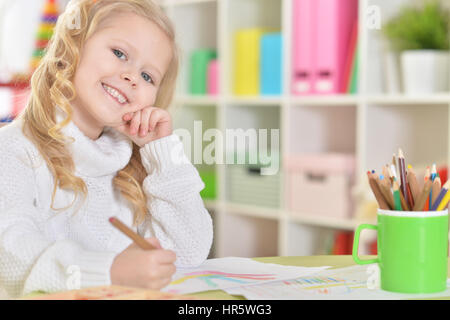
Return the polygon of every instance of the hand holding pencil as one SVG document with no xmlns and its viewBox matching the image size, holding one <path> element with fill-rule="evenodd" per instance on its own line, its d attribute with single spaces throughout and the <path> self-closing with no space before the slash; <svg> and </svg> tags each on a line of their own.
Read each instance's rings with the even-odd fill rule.
<svg viewBox="0 0 450 320">
<path fill-rule="evenodd" d="M 139 287 L 155 290 L 159 290 L 168 285 L 171 281 L 172 276 L 176 270 L 174 263 L 176 259 L 176 255 L 173 251 L 162 249 L 157 238 L 143 238 L 124 224 L 117 218 L 114 217 L 109 219 L 111 224 L 127 236 L 133 240 L 133 243 L 115 257 L 110 270 L 111 283 L 115 285 Z"/>
<path fill-rule="evenodd" d="M 434 163 L 431 170 L 428 166 L 424 178 L 424 182 L 421 188 L 417 180 L 417 176 L 411 165 L 406 166 L 405 158 L 401 149 L 399 149 L 398 158 L 398 166 L 396 166 L 396 158 L 394 153 L 391 165 L 387 165 L 382 167 L 383 175 L 378 176 L 374 170 L 367 172 L 369 184 L 378 204 L 380 209 L 392 210 L 415 211 L 440 211 L 447 208 L 450 198 L 450 191 L 449 193 L 450 182 L 446 182 L 441 188 L 441 180 L 436 170 L 436 166 Z"/>
</svg>

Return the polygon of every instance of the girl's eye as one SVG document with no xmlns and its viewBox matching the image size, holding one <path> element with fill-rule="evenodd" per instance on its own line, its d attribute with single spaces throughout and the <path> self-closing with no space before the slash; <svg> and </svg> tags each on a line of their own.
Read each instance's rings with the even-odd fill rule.
<svg viewBox="0 0 450 320">
<path fill-rule="evenodd" d="M 119 59 L 123 57 L 121 56 L 125 57 L 124 53 L 119 50 L 115 49 L 113 49 L 113 52 Z"/>
<path fill-rule="evenodd" d="M 145 81 L 149 82 L 149 79 L 153 84 L 153 79 L 146 73 L 143 72 L 142 74 L 142 78 L 143 77 Z"/>
<path fill-rule="evenodd" d="M 121 51 L 116 49 L 112 49 L 113 53 L 120 59 L 123 57 L 126 58 L 125 54 Z M 142 76 L 146 82 L 154 83 L 153 78 L 152 80 L 151 76 L 144 72 L 143 71 Z"/>
</svg>

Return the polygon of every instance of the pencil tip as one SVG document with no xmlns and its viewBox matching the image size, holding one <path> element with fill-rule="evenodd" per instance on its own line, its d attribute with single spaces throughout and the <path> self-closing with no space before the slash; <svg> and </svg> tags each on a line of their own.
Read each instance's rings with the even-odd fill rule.
<svg viewBox="0 0 450 320">
<path fill-rule="evenodd" d="M 402 150 L 400 149 L 402 148 L 399 148 L 398 155 L 399 159 L 400 157 L 403 158 L 404 157 L 403 154 Z"/>
<path fill-rule="evenodd" d="M 112 223 L 116 220 L 115 219 L 114 217 L 111 217 L 107 220 L 110 220 L 108 221 Z"/>
</svg>

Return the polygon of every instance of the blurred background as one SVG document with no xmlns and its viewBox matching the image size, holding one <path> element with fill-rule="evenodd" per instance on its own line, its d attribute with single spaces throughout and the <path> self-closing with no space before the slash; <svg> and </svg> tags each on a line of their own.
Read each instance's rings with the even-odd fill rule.
<svg viewBox="0 0 450 320">
<path fill-rule="evenodd" d="M 197 167 L 206 186 L 201 195 L 214 220 L 215 236 L 211 257 L 236 256 L 250 257 L 292 255 L 351 254 L 354 230 L 360 222 L 375 222 L 377 205 L 368 185 L 366 171 L 379 171 L 401 149 L 419 177 L 423 176 L 426 167 L 435 163 L 443 184 L 446 180 L 450 154 L 450 82 L 449 41 L 450 1 L 393 0 L 167 0 L 158 2 L 174 23 L 182 56 L 180 75 L 172 108 L 176 132 L 183 136 L 186 152 Z M 0 8 L 0 125 L 8 124 L 25 107 L 29 92 L 29 79 L 43 54 L 57 17 L 64 9 L 69 0 L 1 0 Z M 360 253 L 376 253 L 376 237 L 368 231 L 360 243 Z M 241 155 L 245 157 L 245 164 L 230 163 L 224 159 L 235 159 Z M 236 145 L 227 140 L 227 132 L 236 133 Z M 280 168 L 268 175 L 261 174 L 263 168 Z M 253 151 L 259 155 L 256 161 L 248 161 Z M 270 155 L 269 165 L 260 155 Z"/>
</svg>

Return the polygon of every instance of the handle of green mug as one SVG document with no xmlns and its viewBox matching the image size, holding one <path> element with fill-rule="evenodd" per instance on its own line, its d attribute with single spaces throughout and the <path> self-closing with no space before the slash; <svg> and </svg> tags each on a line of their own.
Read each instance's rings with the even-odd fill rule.
<svg viewBox="0 0 450 320">
<path fill-rule="evenodd" d="M 366 224 L 362 224 L 357 227 L 357 228 L 355 232 L 353 245 L 352 256 L 354 261 L 358 264 L 363 265 L 367 264 L 376 263 L 378 262 L 378 258 L 373 259 L 361 260 L 358 256 L 359 240 L 361 231 L 364 229 L 368 229 L 377 230 L 378 227 L 376 225 Z"/>
</svg>

